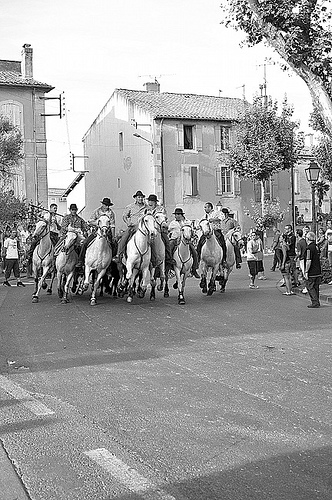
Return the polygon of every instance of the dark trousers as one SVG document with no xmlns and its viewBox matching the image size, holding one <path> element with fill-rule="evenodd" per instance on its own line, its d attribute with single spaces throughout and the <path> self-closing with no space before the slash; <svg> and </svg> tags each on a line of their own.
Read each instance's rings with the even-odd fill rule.
<svg viewBox="0 0 332 500">
<path fill-rule="evenodd" d="M 277 265 L 280 269 L 282 261 L 282 250 L 278 248 L 274 251 L 273 263 L 271 269 L 272 270 L 274 271 Z"/>
<path fill-rule="evenodd" d="M 6 259 L 5 276 L 5 280 L 7 281 L 10 277 L 12 270 L 15 277 L 15 278 L 19 278 L 20 277 L 19 264 L 19 260 L 17 259 Z"/>
<path fill-rule="evenodd" d="M 95 233 L 91 233 L 83 242 L 80 248 L 79 257 L 79 261 L 80 263 L 84 263 L 86 252 L 87 249 L 90 244 L 96 238 L 97 234 Z M 116 253 L 116 244 L 113 240 L 112 235 L 111 233 L 108 233 L 107 237 L 110 244 L 112 248 L 112 254 L 115 255 Z"/>
<path fill-rule="evenodd" d="M 309 295 L 311 299 L 312 305 L 316 306 L 320 305 L 319 296 L 319 288 L 321 281 L 321 276 L 318 276 L 314 277 L 308 277 L 308 280 L 306 280 L 306 287 Z"/>
<path fill-rule="evenodd" d="M 215 236 L 223 251 L 223 260 L 226 260 L 227 253 L 227 249 L 225 239 L 223 234 L 221 230 L 219 229 L 215 229 L 214 232 Z M 202 234 L 198 243 L 197 248 L 198 259 L 200 260 L 201 256 L 201 252 L 202 248 L 206 241 L 206 237 Z M 241 255 L 240 257 L 240 262 L 242 262 Z M 239 252 L 240 254 L 240 249 Z"/>
</svg>

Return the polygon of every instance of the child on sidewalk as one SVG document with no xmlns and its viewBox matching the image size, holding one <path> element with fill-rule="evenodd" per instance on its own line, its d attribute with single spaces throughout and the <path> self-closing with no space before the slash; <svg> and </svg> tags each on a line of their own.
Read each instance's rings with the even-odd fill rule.
<svg viewBox="0 0 332 500">
<path fill-rule="evenodd" d="M 26 286 L 22 282 L 20 278 L 19 263 L 19 245 L 17 231 L 14 229 L 12 229 L 9 237 L 6 238 L 4 242 L 4 256 L 6 264 L 5 271 L 5 280 L 3 285 L 7 286 L 11 286 L 8 280 L 10 277 L 12 270 L 14 275 L 17 280 L 17 286 Z"/>
</svg>

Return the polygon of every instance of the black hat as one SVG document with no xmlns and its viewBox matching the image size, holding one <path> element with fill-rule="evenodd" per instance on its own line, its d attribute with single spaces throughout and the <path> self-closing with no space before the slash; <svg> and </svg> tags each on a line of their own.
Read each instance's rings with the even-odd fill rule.
<svg viewBox="0 0 332 500">
<path fill-rule="evenodd" d="M 152 201 L 157 202 L 160 200 L 158 200 L 156 195 L 154 194 L 150 194 L 148 198 L 147 199 L 148 201 Z"/>
<path fill-rule="evenodd" d="M 139 197 L 137 196 L 145 197 L 145 195 L 141 192 L 143 191 L 138 190 L 133 196 L 133 198 Z"/>
<path fill-rule="evenodd" d="M 78 210 L 78 208 L 76 204 L 74 203 L 70 205 L 69 210 Z"/>
<path fill-rule="evenodd" d="M 178 215 L 184 215 L 183 209 L 181 208 L 176 208 L 174 212 L 173 213 L 173 214 Z"/>
<path fill-rule="evenodd" d="M 222 208 L 221 211 L 225 214 L 229 214 L 229 210 L 226 208 Z"/>
<path fill-rule="evenodd" d="M 100 202 L 103 204 L 109 207 L 110 206 L 114 205 L 113 204 L 110 199 L 111 198 L 104 197 L 102 201 Z"/>
</svg>

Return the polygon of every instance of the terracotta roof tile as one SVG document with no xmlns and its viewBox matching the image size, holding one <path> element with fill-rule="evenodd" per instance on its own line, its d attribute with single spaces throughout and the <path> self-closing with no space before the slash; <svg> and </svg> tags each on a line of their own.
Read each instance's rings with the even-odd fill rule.
<svg viewBox="0 0 332 500">
<path fill-rule="evenodd" d="M 114 91 L 151 114 L 155 118 L 173 118 L 190 119 L 213 120 L 235 120 L 243 109 L 244 103 L 242 99 L 190 94 L 162 93 L 151 91 L 141 91 L 121 89 L 117 89 Z"/>
<path fill-rule="evenodd" d="M 4 86 L 37 87 L 51 90 L 51 89 L 55 88 L 50 85 L 45 83 L 40 82 L 32 78 L 24 78 L 18 73 L 14 71 L 0 71 L 0 86 Z"/>
</svg>

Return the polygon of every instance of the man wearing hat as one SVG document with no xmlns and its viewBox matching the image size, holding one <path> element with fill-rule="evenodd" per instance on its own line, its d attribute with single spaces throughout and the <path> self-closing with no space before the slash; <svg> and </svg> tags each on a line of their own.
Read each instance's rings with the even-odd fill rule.
<svg viewBox="0 0 332 500">
<path fill-rule="evenodd" d="M 88 226 L 84 219 L 77 215 L 78 208 L 76 204 L 72 203 L 69 208 L 70 213 L 63 217 L 61 226 L 59 243 L 57 245 L 59 248 L 59 244 L 65 239 L 67 232 L 69 226 L 70 226 L 76 229 L 81 229 L 83 234 L 86 235 L 88 232 Z"/>
<path fill-rule="evenodd" d="M 147 212 L 149 205 L 145 201 L 145 196 L 140 189 L 132 197 L 136 200 L 127 206 L 124 211 L 123 216 L 123 221 L 126 223 L 127 227 L 118 243 L 118 248 L 117 255 L 114 259 L 119 260 L 120 256 L 124 253 L 128 242 L 131 237 L 134 233 L 136 229 L 137 225 L 140 220 Z"/>
<path fill-rule="evenodd" d="M 234 219 L 235 218 L 230 216 L 230 211 L 226 208 L 222 208 L 222 213 L 224 214 L 224 218 L 221 222 L 221 229 L 224 235 L 230 230 L 239 227 L 239 226 L 238 222 Z M 239 269 L 241 268 L 242 259 L 240 251 L 240 249 L 237 244 L 233 244 L 236 262 L 236 268 Z"/>
<path fill-rule="evenodd" d="M 168 236 L 168 227 L 161 227 L 161 238 L 165 246 L 165 266 L 167 270 L 172 269 L 175 262 L 172 256 L 170 246 L 170 242 Z M 167 219 L 167 213 L 165 208 L 161 205 L 160 205 L 156 195 L 151 193 L 147 199 L 149 208 L 147 213 L 148 213 L 154 216 L 158 213 L 162 213 Z M 151 261 L 158 261 L 157 257 L 155 253 L 154 243 L 152 243 L 151 248 L 152 255 L 151 256 Z"/>
<path fill-rule="evenodd" d="M 93 228 L 93 232 L 83 241 L 80 252 L 78 262 L 76 267 L 83 267 L 87 248 L 92 241 L 96 238 L 96 231 L 98 224 L 98 220 L 101 215 L 107 215 L 110 220 L 110 225 L 111 231 L 109 234 L 109 241 L 112 247 L 113 253 L 116 253 L 116 249 L 114 248 L 115 226 L 115 215 L 112 209 L 110 208 L 113 204 L 109 197 L 104 197 L 101 202 L 101 206 L 94 210 L 91 215 L 88 221 L 88 225 Z"/>
<path fill-rule="evenodd" d="M 174 212 L 175 219 L 169 223 L 168 232 L 170 242 L 170 246 L 172 255 L 173 255 L 176 247 L 179 243 L 181 236 L 181 229 L 183 225 L 187 224 L 191 225 L 191 221 L 185 218 L 185 214 L 181 208 L 176 208 Z M 196 278 L 201 278 L 197 272 L 197 270 L 199 265 L 197 253 L 195 247 L 191 241 L 189 244 L 190 251 L 193 259 L 192 271 L 192 275 Z"/>
<path fill-rule="evenodd" d="M 223 217 L 219 210 L 214 210 L 212 202 L 206 202 L 204 206 L 205 216 L 204 218 L 208 220 L 210 224 L 216 238 L 223 251 L 223 266 L 226 262 L 227 249 L 225 239 L 221 229 L 221 225 Z M 197 253 L 200 261 L 201 251 L 203 246 L 206 241 L 206 237 L 202 234 L 199 240 L 197 247 Z"/>
</svg>

